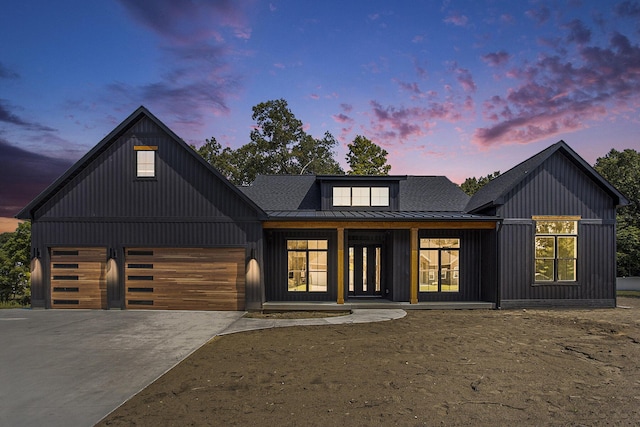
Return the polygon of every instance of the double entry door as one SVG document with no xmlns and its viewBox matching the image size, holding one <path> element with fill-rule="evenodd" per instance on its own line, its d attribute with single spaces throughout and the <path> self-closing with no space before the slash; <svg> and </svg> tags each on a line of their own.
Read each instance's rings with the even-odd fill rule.
<svg viewBox="0 0 640 427">
<path fill-rule="evenodd" d="M 382 280 L 382 244 L 349 244 L 349 269 L 348 284 L 349 296 L 368 296 L 372 297 L 381 296 L 383 287 Z"/>
</svg>

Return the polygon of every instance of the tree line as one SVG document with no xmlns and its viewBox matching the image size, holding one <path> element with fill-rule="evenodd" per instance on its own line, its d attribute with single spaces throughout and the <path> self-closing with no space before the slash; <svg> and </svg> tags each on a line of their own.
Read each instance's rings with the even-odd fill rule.
<svg viewBox="0 0 640 427">
<path fill-rule="evenodd" d="M 206 140 L 205 144 L 198 148 L 192 146 L 205 160 L 213 166 L 235 185 L 248 185 L 254 181 L 257 175 L 282 174 L 290 174 L 343 175 L 345 172 L 335 158 L 335 150 L 339 142 L 328 131 L 320 138 L 315 138 L 304 131 L 303 123 L 293 114 L 284 98 L 260 103 L 253 107 L 252 119 L 256 122 L 254 128 L 250 133 L 250 142 L 236 149 L 228 147 L 223 148 L 215 137 Z M 388 152 L 362 135 L 358 135 L 347 147 L 349 151 L 346 157 L 350 170 L 346 173 L 355 175 L 387 175 L 392 167 L 386 163 Z"/>
<path fill-rule="evenodd" d="M 204 146 L 191 147 L 235 185 L 248 185 L 260 174 L 298 174 L 341 175 L 345 172 L 335 158 L 336 139 L 327 131 L 321 138 L 315 138 L 304 131 L 302 121 L 296 118 L 283 98 L 261 103 L 253 107 L 252 119 L 257 123 L 250 134 L 250 142 L 236 149 L 221 146 L 214 137 L 206 140 Z M 617 210 L 617 276 L 640 276 L 640 153 L 631 149 L 620 151 L 613 149 L 605 156 L 597 159 L 593 168 L 627 197 L 630 204 Z M 0 234 L 0 302 L 13 301 L 23 305 L 30 303 L 30 256 L 31 226 L 29 222 L 19 224 L 15 232 Z M 392 167 L 386 163 L 388 152 L 362 135 L 358 135 L 347 147 L 346 161 L 350 168 L 346 173 L 351 175 L 387 175 Z M 486 176 L 467 178 L 460 186 L 468 195 L 472 195 L 494 178 L 501 174 L 498 170 Z"/>
</svg>

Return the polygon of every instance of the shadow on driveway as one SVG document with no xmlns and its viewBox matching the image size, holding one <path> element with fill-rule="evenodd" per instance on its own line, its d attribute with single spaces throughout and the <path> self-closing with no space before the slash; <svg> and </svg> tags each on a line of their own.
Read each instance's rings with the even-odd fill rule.
<svg viewBox="0 0 640 427">
<path fill-rule="evenodd" d="M 118 406 L 229 326 L 242 316 L 244 312 L 210 312 L 109 310 L 31 310 L 12 309 L 0 311 L 0 426 L 92 426 Z"/>
</svg>

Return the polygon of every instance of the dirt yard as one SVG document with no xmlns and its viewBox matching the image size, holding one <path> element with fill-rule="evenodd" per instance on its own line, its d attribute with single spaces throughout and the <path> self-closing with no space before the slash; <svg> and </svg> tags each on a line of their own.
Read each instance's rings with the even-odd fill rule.
<svg viewBox="0 0 640 427">
<path fill-rule="evenodd" d="M 369 324 L 282 328 L 242 333 L 216 338 L 107 417 L 100 425 L 117 426 L 177 426 L 236 425 L 307 426 L 534 425 L 594 425 L 623 426 L 640 424 L 640 298 L 619 298 L 619 305 L 627 308 L 590 310 L 441 311 L 410 311 L 404 319 Z"/>
</svg>

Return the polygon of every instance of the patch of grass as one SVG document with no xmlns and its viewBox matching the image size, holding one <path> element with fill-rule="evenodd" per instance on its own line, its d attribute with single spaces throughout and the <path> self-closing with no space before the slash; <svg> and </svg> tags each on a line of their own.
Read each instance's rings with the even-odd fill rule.
<svg viewBox="0 0 640 427">
<path fill-rule="evenodd" d="M 274 312 L 249 312 L 243 316 L 247 318 L 268 319 L 302 319 L 313 318 L 336 317 L 350 314 L 352 313 L 348 310 L 342 311 L 296 311 Z"/>
<path fill-rule="evenodd" d="M 19 302 L 11 300 L 11 301 L 4 302 L 0 302 L 0 309 L 22 308 L 27 308 L 31 307 L 29 305 L 25 306 L 21 305 Z"/>
<path fill-rule="evenodd" d="M 630 291 L 617 291 L 617 296 L 620 297 L 640 298 L 640 291 L 634 291 L 628 290 Z"/>
</svg>

